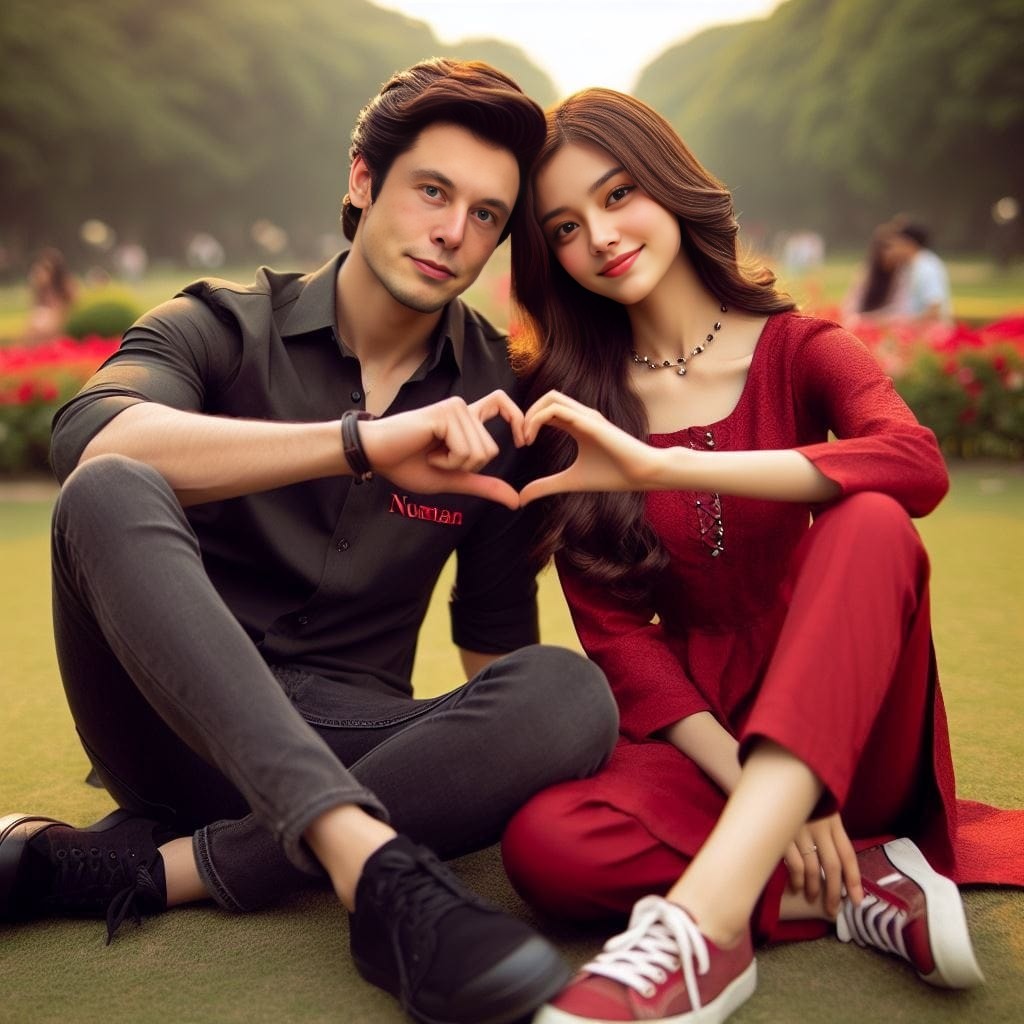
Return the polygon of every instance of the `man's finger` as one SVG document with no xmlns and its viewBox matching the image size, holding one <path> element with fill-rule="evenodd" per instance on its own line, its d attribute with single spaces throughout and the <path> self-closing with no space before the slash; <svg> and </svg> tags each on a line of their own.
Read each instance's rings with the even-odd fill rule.
<svg viewBox="0 0 1024 1024">
<path fill-rule="evenodd" d="M 463 493 L 477 496 L 505 506 L 510 509 L 517 509 L 520 504 L 519 495 L 511 485 L 497 477 L 474 473 L 454 471 L 446 474 L 444 490 L 453 493 Z"/>
<path fill-rule="evenodd" d="M 523 430 L 524 414 L 508 394 L 501 390 L 497 390 L 471 404 L 469 408 L 481 422 L 485 422 L 495 416 L 500 415 L 509 425 L 512 431 L 513 439 L 518 448 L 526 444 Z"/>
</svg>

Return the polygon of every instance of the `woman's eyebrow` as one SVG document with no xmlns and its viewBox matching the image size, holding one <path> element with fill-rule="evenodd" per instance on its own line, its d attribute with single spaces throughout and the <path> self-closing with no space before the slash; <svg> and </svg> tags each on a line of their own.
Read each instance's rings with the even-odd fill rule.
<svg viewBox="0 0 1024 1024">
<path fill-rule="evenodd" d="M 587 190 L 588 194 L 592 194 L 609 180 L 624 170 L 624 166 L 618 165 L 607 171 L 598 178 Z M 539 222 L 542 227 L 549 220 L 567 211 L 568 207 L 564 206 L 553 209 L 541 218 Z"/>
</svg>

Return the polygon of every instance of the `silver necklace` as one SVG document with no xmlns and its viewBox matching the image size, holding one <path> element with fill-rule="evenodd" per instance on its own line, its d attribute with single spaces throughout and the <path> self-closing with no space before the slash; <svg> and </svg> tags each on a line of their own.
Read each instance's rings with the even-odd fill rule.
<svg viewBox="0 0 1024 1024">
<path fill-rule="evenodd" d="M 681 355 L 675 361 L 665 360 L 661 362 L 653 361 L 646 355 L 642 356 L 633 349 L 632 354 L 633 363 L 646 366 L 649 370 L 659 370 L 663 368 L 675 367 L 678 375 L 682 377 L 686 375 L 686 363 L 691 359 L 701 354 L 715 339 L 722 326 L 722 320 L 716 320 L 703 342 L 692 349 L 689 356 Z M 720 311 L 724 314 L 728 312 L 727 307 L 723 302 L 720 306 Z"/>
</svg>

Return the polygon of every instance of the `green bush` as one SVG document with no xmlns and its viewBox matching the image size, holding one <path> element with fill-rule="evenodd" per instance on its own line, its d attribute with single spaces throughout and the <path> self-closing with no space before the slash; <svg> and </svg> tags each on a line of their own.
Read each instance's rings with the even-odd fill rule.
<svg viewBox="0 0 1024 1024">
<path fill-rule="evenodd" d="M 138 318 L 143 311 L 137 300 L 130 292 L 110 287 L 105 287 L 84 293 L 71 310 L 64 330 L 69 337 L 80 339 L 90 337 L 120 337 Z"/>
</svg>

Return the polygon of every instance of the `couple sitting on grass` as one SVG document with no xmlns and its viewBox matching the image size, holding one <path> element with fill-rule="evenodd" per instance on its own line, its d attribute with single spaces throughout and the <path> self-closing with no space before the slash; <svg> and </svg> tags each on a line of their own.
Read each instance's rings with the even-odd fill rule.
<svg viewBox="0 0 1024 1024">
<path fill-rule="evenodd" d="M 26 813 L 0 820 L 0 915 L 8 922 L 64 913 L 106 916 L 109 938 L 123 921 L 203 899 L 244 912 L 326 880 L 350 913 L 351 951 L 360 973 L 429 1024 L 610 1021 L 722 1021 L 755 990 L 754 943 L 829 934 L 902 957 L 930 984 L 961 988 L 981 982 L 955 881 L 1024 881 L 963 870 L 948 739 L 930 638 L 927 558 L 909 518 L 929 513 L 948 488 L 942 455 L 863 347 L 835 324 L 799 315 L 767 269 L 740 258 L 732 198 L 655 112 L 626 94 L 588 89 L 544 114 L 508 77 L 484 64 L 433 59 L 396 74 L 358 116 L 342 220 L 351 248 L 311 275 L 260 271 L 253 286 L 202 280 L 140 319 L 116 353 L 56 416 L 51 459 L 63 485 L 53 520 L 54 625 L 60 668 L 77 731 L 118 811 L 86 829 Z M 471 894 L 441 861 L 498 842 L 517 891 L 548 915 L 629 923 L 575 978 L 547 939 Z M 438 574 L 453 551 L 458 561 L 450 618 L 468 681 L 437 699 L 414 699 L 409 681 L 418 631 Z M 458 299 L 509 234 L 522 346 L 510 357 L 506 337 Z M 538 642 L 535 571 L 553 556 L 587 658 Z"/>
</svg>

